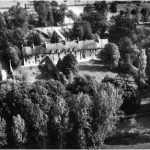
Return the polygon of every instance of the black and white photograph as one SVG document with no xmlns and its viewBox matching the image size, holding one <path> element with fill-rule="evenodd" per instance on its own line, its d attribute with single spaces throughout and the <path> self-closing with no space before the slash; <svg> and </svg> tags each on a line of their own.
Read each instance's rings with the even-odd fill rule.
<svg viewBox="0 0 150 150">
<path fill-rule="evenodd" d="M 0 149 L 150 149 L 150 0 L 0 0 Z"/>
</svg>

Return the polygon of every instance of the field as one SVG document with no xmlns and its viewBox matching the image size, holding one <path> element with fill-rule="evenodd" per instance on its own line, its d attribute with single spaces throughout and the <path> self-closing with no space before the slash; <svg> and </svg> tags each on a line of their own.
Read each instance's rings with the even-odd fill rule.
<svg viewBox="0 0 150 150">
<path fill-rule="evenodd" d="M 107 75 L 110 77 L 114 77 L 118 74 L 116 73 L 114 73 L 110 71 L 104 66 L 102 61 L 100 60 L 89 60 L 91 61 L 81 62 L 79 64 L 79 75 L 84 76 L 85 74 L 95 77 L 95 78 L 98 82 L 102 82 L 100 81 Z"/>
</svg>

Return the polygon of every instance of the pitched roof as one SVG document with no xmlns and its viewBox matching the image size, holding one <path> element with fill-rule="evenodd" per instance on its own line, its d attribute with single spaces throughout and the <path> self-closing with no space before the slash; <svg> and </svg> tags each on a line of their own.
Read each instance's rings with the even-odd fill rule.
<svg viewBox="0 0 150 150">
<path fill-rule="evenodd" d="M 31 47 L 23 47 L 22 52 L 24 57 L 25 56 L 29 56 L 42 54 L 59 53 L 63 51 L 65 49 L 67 51 L 75 51 L 83 49 L 82 50 L 94 49 L 101 48 L 101 42 L 97 42 L 94 40 L 85 40 L 87 41 L 82 41 L 76 42 L 74 41 L 62 43 L 48 43 L 44 45 L 35 46 Z M 105 41 L 104 41 L 105 43 L 107 42 Z"/>
</svg>

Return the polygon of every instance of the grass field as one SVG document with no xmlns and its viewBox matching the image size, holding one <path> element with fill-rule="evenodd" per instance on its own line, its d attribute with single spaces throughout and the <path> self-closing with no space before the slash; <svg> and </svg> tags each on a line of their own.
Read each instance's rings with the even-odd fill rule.
<svg viewBox="0 0 150 150">
<path fill-rule="evenodd" d="M 80 62 L 79 65 L 79 75 L 84 76 L 86 74 L 92 76 L 94 76 L 97 81 L 100 82 L 101 82 L 102 79 L 107 75 L 110 77 L 114 77 L 118 74 L 116 73 L 114 73 L 108 70 L 109 69 L 104 66 L 102 61 L 100 60 L 89 60 L 91 61 L 84 62 Z"/>
</svg>

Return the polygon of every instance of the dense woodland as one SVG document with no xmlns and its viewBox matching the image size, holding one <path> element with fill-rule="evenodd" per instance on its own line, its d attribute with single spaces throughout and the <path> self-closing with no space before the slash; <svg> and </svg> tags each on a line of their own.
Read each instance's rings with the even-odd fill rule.
<svg viewBox="0 0 150 150">
<path fill-rule="evenodd" d="M 48 80 L 39 80 L 32 84 L 25 81 L 25 77 L 19 80 L 15 79 L 0 82 L 0 148 L 51 148 L 55 149 L 60 148 L 101 148 L 102 145 L 116 127 L 116 123 L 121 117 L 135 113 L 139 110 L 141 99 L 141 90 L 145 89 L 149 90 L 149 83 L 150 70 L 149 66 L 150 60 L 150 54 L 149 50 L 150 42 L 150 30 L 149 25 L 145 26 L 139 26 L 139 13 L 141 13 L 143 22 L 148 21 L 149 10 L 145 8 L 139 9 L 139 2 L 136 9 L 117 12 L 117 3 L 113 2 L 109 7 L 105 1 L 97 2 L 93 5 L 87 4 L 84 9 L 84 11 L 78 18 L 71 10 L 67 10 L 67 6 L 63 4 L 59 5 L 54 1 L 51 3 L 43 1 L 35 1 L 34 6 L 38 15 L 37 19 L 33 14 L 29 14 L 26 9 L 20 7 L 19 2 L 16 6 L 12 6 L 8 11 L 0 15 L 0 51 L 4 53 L 3 59 L 9 72 L 9 61 L 10 59 L 15 70 L 21 63 L 22 56 L 21 51 L 22 45 L 29 45 L 33 44 L 38 45 L 42 43 L 39 35 L 29 31 L 35 27 L 45 27 L 53 25 L 57 26 L 63 24 L 65 15 L 73 19 L 74 23 L 73 29 L 66 34 L 70 40 L 78 39 L 80 40 L 91 39 L 98 35 L 102 38 L 108 38 L 109 42 L 102 51 L 98 55 L 99 59 L 103 60 L 106 67 L 113 72 L 120 74 L 114 78 L 106 76 L 101 83 L 97 82 L 93 77 L 89 76 L 81 77 L 78 73 L 78 63 L 75 56 L 71 54 L 65 56 L 63 60 L 59 60 L 54 71 L 59 72 L 58 76 L 54 75 L 54 79 Z M 107 16 L 109 12 L 114 14 L 108 22 Z M 46 66 L 39 66 L 41 70 Z M 54 34 L 50 42 L 55 38 Z"/>
</svg>

